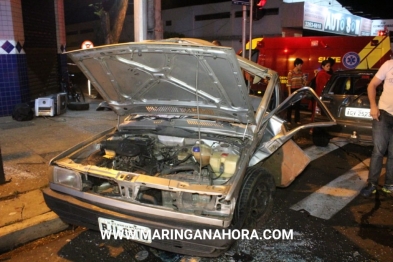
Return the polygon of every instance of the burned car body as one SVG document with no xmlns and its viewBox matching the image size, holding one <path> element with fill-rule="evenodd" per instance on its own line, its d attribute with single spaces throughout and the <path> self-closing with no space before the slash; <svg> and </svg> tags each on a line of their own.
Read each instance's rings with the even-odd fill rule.
<svg viewBox="0 0 393 262">
<path fill-rule="evenodd" d="M 321 99 L 326 106 L 336 119 L 337 125 L 332 126 L 325 128 L 315 135 L 314 141 L 317 145 L 326 146 L 330 137 L 341 137 L 347 139 L 349 142 L 364 145 L 372 145 L 372 119 L 370 115 L 370 105 L 367 93 L 367 88 L 369 83 L 376 73 L 378 69 L 368 69 L 366 70 L 347 70 L 334 72 L 331 78 L 322 92 Z M 383 88 L 383 82 L 377 89 L 377 102 Z"/>
<path fill-rule="evenodd" d="M 79 67 L 115 112 L 125 118 L 117 127 L 96 136 L 62 153 L 51 160 L 50 187 L 44 190 L 45 202 L 66 222 L 102 230 L 121 226 L 129 230 L 149 232 L 161 229 L 222 229 L 227 230 L 261 226 L 268 217 L 272 207 L 275 186 L 286 186 L 293 178 L 284 183 L 274 177 L 264 165 L 283 145 L 287 145 L 294 134 L 302 128 L 333 125 L 335 120 L 321 102 L 320 106 L 326 113 L 328 120 L 320 123 L 313 123 L 288 131 L 283 120 L 277 117 L 278 113 L 294 102 L 308 95 L 316 96 L 310 88 L 302 88 L 280 104 L 280 83 L 276 72 L 237 56 L 232 48 L 213 46 L 206 41 L 191 39 L 171 39 L 167 40 L 119 44 L 69 52 L 69 56 Z M 234 239 L 194 240 L 158 240 L 139 237 L 134 239 L 150 246 L 178 253 L 212 257 L 219 255 L 229 247 Z M 250 99 L 243 75 L 243 71 L 269 81 L 263 97 Z M 299 174 L 307 163 L 292 176 Z"/>
</svg>

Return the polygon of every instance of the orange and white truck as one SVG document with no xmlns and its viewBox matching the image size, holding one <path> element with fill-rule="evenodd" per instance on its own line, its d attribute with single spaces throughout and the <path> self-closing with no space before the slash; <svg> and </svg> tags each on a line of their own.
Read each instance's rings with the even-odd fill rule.
<svg viewBox="0 0 393 262">
<path fill-rule="evenodd" d="M 277 37 L 255 38 L 252 42 L 252 60 L 257 63 L 266 67 L 271 68 L 279 74 L 282 86 L 284 91 L 286 86 L 288 72 L 294 67 L 293 63 L 296 58 L 301 58 L 304 62 L 302 69 L 309 82 L 314 76 L 315 70 L 319 68 L 322 61 L 330 57 L 335 59 L 336 62 L 332 70 L 359 69 L 365 69 L 378 68 L 387 60 L 391 59 L 391 45 L 389 36 L 360 36 L 356 37 L 346 36 L 315 36 L 313 37 Z M 258 88 L 263 88 L 263 85 L 252 85 L 253 92 L 264 92 Z M 249 51 L 249 43 L 247 43 L 246 50 Z"/>
</svg>

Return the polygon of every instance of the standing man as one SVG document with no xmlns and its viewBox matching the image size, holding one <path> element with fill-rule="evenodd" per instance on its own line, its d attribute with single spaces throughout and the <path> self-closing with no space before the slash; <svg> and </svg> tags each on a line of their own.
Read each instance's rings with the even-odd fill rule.
<svg viewBox="0 0 393 262">
<path fill-rule="evenodd" d="M 299 58 L 296 58 L 294 62 L 294 69 L 289 72 L 288 75 L 287 80 L 288 96 L 292 94 L 292 93 L 305 85 L 305 81 L 302 70 L 303 60 Z M 300 121 L 300 105 L 301 101 L 300 100 L 288 108 L 287 113 L 287 120 L 288 124 L 291 124 L 292 113 L 292 109 L 295 109 L 295 123 L 297 124 L 301 124 Z"/>
<path fill-rule="evenodd" d="M 382 169 L 383 160 L 386 150 L 388 150 L 388 157 L 386 165 L 386 176 L 384 185 L 382 188 L 382 192 L 389 194 L 393 192 L 393 60 L 387 60 L 380 68 L 369 84 L 367 89 L 370 102 L 370 114 L 373 119 L 372 127 L 374 148 L 372 153 L 368 177 L 368 185 L 361 190 L 361 196 L 368 197 L 376 192 L 378 180 Z M 376 102 L 376 87 L 382 83 L 384 80 L 383 91 L 378 104 Z"/>
</svg>

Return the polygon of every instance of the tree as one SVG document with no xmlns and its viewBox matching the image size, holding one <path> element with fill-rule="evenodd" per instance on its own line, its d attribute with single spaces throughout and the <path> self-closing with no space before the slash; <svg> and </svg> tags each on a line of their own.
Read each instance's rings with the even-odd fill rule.
<svg viewBox="0 0 393 262">
<path fill-rule="evenodd" d="M 106 44 L 111 44 L 118 43 L 123 26 L 126 15 L 128 4 L 128 0 L 102 0 L 102 1 L 89 5 L 95 9 L 95 14 L 100 17 L 101 28 L 103 35 L 105 45 Z"/>
</svg>

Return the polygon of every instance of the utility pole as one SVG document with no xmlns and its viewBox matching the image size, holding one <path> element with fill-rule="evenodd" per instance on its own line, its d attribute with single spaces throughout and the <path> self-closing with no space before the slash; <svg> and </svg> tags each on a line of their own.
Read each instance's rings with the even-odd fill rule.
<svg viewBox="0 0 393 262">
<path fill-rule="evenodd" d="M 245 54 L 246 36 L 246 31 L 247 13 L 247 7 L 246 5 L 242 5 L 242 57 L 245 58 Z"/>
<path fill-rule="evenodd" d="M 253 14 L 254 0 L 250 0 L 250 15 L 249 32 L 249 59 L 251 62 L 252 46 L 252 33 L 253 25 L 252 27 L 253 23 Z"/>
<path fill-rule="evenodd" d="M 246 42 L 246 32 L 247 14 L 247 6 L 250 6 L 250 24 L 249 43 L 251 42 L 252 38 L 252 27 L 253 15 L 252 11 L 254 0 L 232 0 L 233 5 L 234 4 L 238 4 L 242 5 L 242 57 L 246 58 L 245 57 L 246 48 L 245 50 Z M 251 60 L 251 52 L 249 52 L 249 60 Z"/>
<path fill-rule="evenodd" d="M 161 0 L 147 0 L 147 39 L 151 40 L 156 39 L 162 39 L 163 37 L 163 31 L 161 17 Z"/>
<path fill-rule="evenodd" d="M 147 0 L 147 39 L 150 40 L 155 39 L 155 0 Z"/>
<path fill-rule="evenodd" d="M 145 0 L 134 0 L 134 40 L 135 42 L 139 42 L 147 39 L 147 1 Z"/>
<path fill-rule="evenodd" d="M 161 8 L 161 0 L 155 0 L 155 30 L 154 28 L 155 35 L 155 39 L 163 39 L 163 31 L 162 18 L 161 13 L 162 15 Z"/>
</svg>

